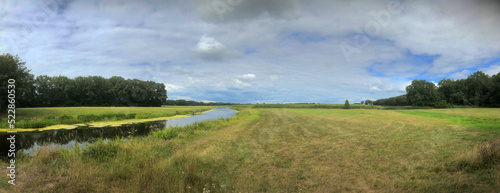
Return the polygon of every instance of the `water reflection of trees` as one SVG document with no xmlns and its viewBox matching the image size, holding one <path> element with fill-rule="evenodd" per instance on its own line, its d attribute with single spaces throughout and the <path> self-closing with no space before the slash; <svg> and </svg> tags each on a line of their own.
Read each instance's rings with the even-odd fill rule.
<svg viewBox="0 0 500 193">
<path fill-rule="evenodd" d="M 41 145 L 48 144 L 66 144 L 73 140 L 80 143 L 85 142 L 92 142 L 98 139 L 102 139 L 125 138 L 129 136 L 144 136 L 150 133 L 151 131 L 160 129 L 166 126 L 166 121 L 156 121 L 158 122 L 153 122 L 133 124 L 114 127 L 90 128 L 87 126 L 78 127 L 77 129 L 69 130 L 61 130 L 51 131 L 35 132 L 17 133 L 15 137 L 16 139 L 16 151 L 30 148 L 35 144 Z M 0 157 L 6 156 L 9 149 L 10 142 L 6 140 L 9 136 L 9 134 L 0 134 L 0 153 Z"/>
</svg>

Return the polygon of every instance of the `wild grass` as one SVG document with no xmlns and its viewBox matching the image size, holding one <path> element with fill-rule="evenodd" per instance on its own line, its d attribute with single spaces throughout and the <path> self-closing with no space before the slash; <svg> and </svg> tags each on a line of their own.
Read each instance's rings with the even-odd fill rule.
<svg viewBox="0 0 500 193">
<path fill-rule="evenodd" d="M 200 123 L 190 126 L 167 129 L 156 132 L 147 137 L 96 143 L 85 149 L 61 150 L 42 149 L 33 158 L 19 158 L 19 183 L 8 192 L 242 192 L 498 192 L 500 185 L 499 143 L 500 134 L 490 129 L 482 129 L 436 117 L 429 117 L 390 111 L 383 111 L 364 109 L 347 110 L 333 109 L 257 109 L 242 109 L 234 118 Z M 482 108 L 470 111 L 479 115 Z M 170 130 L 175 130 L 176 135 L 169 136 Z M 104 155 L 104 159 L 94 155 Z"/>
<path fill-rule="evenodd" d="M 162 117 L 168 117 L 176 115 L 190 115 L 211 109 L 212 107 L 199 107 L 195 106 L 191 107 L 170 107 L 165 107 L 69 107 L 47 108 L 20 108 L 16 109 L 16 128 L 41 128 L 53 125 L 64 124 L 68 125 L 82 123 L 99 122 L 116 121 L 128 119 L 144 119 Z M 8 128 L 9 126 L 5 117 L 0 123 L 0 128 Z"/>
<path fill-rule="evenodd" d="M 296 108 L 300 109 L 304 108 L 309 109 L 344 109 L 346 105 L 342 104 L 256 104 L 258 105 L 253 105 L 253 108 Z M 351 109 L 377 109 L 377 106 L 370 105 L 352 104 L 351 103 L 350 108 Z"/>
</svg>

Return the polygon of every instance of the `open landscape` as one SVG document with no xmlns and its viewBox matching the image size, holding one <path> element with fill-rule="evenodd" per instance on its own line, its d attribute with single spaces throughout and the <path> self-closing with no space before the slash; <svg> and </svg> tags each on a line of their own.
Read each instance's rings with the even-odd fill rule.
<svg viewBox="0 0 500 193">
<path fill-rule="evenodd" d="M 499 189 L 500 171 L 500 150 L 499 109 L 466 109 L 406 110 L 400 111 L 368 109 L 318 109 L 252 108 L 248 106 L 240 106 L 238 115 L 230 119 L 201 123 L 177 129 L 173 138 L 163 138 L 156 133 L 144 138 L 135 138 L 125 141 L 118 139 L 105 143 L 99 142 L 83 150 L 77 148 L 68 150 L 62 149 L 39 151 L 36 156 L 18 158 L 19 178 L 26 179 L 12 189 L 3 181 L 2 186 L 12 192 L 40 191 L 45 192 L 199 192 L 205 191 L 226 192 L 261 192 L 265 191 L 308 192 L 340 192 L 345 191 L 368 192 L 399 192 L 403 191 L 420 192 L 494 192 Z"/>
<path fill-rule="evenodd" d="M 500 1 L 496 0 L 251 0 L 21 0 L 0 0 L 0 169 L 0 193 L 16 193 L 159 192 L 201 193 L 230 192 L 349 192 L 500 193 L 500 32 Z"/>
</svg>

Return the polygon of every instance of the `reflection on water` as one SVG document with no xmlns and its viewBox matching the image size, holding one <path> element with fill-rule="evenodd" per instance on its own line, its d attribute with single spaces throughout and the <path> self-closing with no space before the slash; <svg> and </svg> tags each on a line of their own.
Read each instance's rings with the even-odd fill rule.
<svg viewBox="0 0 500 193">
<path fill-rule="evenodd" d="M 165 121 L 158 121 L 126 125 L 115 127 L 89 128 L 88 126 L 84 126 L 71 130 L 63 130 L 49 131 L 33 132 L 17 133 L 15 137 L 16 139 L 16 150 L 19 151 L 19 150 L 31 155 L 42 146 L 57 147 L 69 148 L 74 147 L 76 143 L 83 147 L 87 144 L 95 141 L 99 139 L 103 139 L 126 138 L 130 136 L 143 136 L 147 135 L 151 132 L 167 127 L 178 126 L 183 126 L 199 122 L 210 120 L 214 120 L 222 118 L 229 118 L 235 115 L 237 111 L 224 107 L 220 107 L 203 114 L 182 118 Z M 1 149 L 0 156 L 2 157 L 6 156 L 10 143 L 6 139 L 10 136 L 4 133 L 0 135 L 0 145 Z"/>
</svg>

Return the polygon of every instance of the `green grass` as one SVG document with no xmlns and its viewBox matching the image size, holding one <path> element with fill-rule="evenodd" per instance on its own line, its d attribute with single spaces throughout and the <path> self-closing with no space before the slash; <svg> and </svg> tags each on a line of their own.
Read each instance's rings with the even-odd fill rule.
<svg viewBox="0 0 500 193">
<path fill-rule="evenodd" d="M 461 110 L 463 111 L 457 110 L 452 111 L 422 110 L 416 110 L 408 111 L 410 110 L 395 111 L 406 114 L 414 115 L 431 118 L 444 119 L 451 122 L 461 125 L 466 126 L 469 128 L 476 128 L 492 130 L 492 132 L 500 132 L 500 111 L 492 109 L 475 109 L 476 113 L 477 114 L 473 114 L 474 110 Z M 478 116 L 477 112 L 482 112 L 484 111 L 489 111 L 492 115 L 486 116 L 480 114 Z"/>
<path fill-rule="evenodd" d="M 342 104 L 256 104 L 258 105 L 253 105 L 253 108 L 296 108 L 303 109 L 301 108 L 316 109 L 344 109 L 346 105 Z M 377 109 L 377 106 L 369 105 L 354 104 L 350 104 L 350 109 Z"/>
<path fill-rule="evenodd" d="M 168 106 L 162 107 L 67 107 L 45 108 L 20 108 L 16 109 L 16 128 L 41 128 L 53 125 L 64 124 L 71 124 L 95 122 L 117 121 L 127 119 L 144 119 L 162 117 L 167 117 L 177 115 L 188 115 L 208 110 L 214 107 L 200 106 L 181 107 L 179 106 L 172 107 Z M 6 115 L 4 117 L 0 123 L 0 128 L 8 128 L 9 126 L 7 122 Z"/>
<path fill-rule="evenodd" d="M 498 128 L 492 128 L 487 124 L 470 125 L 464 122 L 458 122 L 446 116 L 456 115 L 474 117 L 496 118 L 500 113 L 500 109 L 469 109 L 465 111 L 443 110 L 425 110 L 385 111 L 366 109 L 332 109 L 246 108 L 241 110 L 235 117 L 158 131 L 147 137 L 130 138 L 126 141 L 118 139 L 94 144 L 83 150 L 41 150 L 33 158 L 19 158 L 18 162 L 20 183 L 8 192 L 209 192 L 412 192 L 498 192 L 500 188 L 500 146 Z"/>
</svg>

